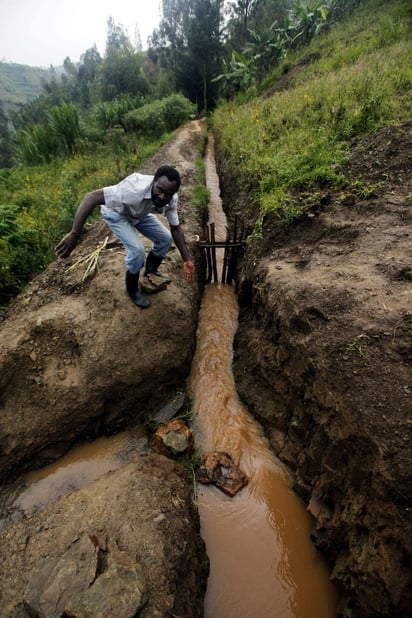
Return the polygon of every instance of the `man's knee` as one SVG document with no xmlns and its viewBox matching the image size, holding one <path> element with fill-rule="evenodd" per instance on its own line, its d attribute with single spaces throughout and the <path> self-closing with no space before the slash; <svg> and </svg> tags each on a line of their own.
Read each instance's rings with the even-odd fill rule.
<svg viewBox="0 0 412 618">
<path fill-rule="evenodd" d="M 140 271 L 143 266 L 145 259 L 145 251 L 141 248 L 137 247 L 132 249 L 128 249 L 125 260 L 127 268 L 130 272 L 135 273 Z"/>
</svg>

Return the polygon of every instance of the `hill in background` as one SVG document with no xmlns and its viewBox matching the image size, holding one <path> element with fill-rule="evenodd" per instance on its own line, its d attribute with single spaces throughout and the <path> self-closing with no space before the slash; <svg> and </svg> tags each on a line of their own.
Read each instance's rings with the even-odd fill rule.
<svg viewBox="0 0 412 618">
<path fill-rule="evenodd" d="M 54 68 L 45 69 L 13 63 L 0 62 L 0 104 L 7 115 L 10 109 L 15 109 L 18 104 L 24 104 L 38 97 L 42 92 L 42 82 L 49 81 L 56 71 Z"/>
</svg>

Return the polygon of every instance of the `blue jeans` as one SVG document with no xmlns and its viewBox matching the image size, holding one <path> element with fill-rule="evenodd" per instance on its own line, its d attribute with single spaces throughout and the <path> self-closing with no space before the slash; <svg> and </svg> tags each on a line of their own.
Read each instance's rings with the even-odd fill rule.
<svg viewBox="0 0 412 618">
<path fill-rule="evenodd" d="M 138 273 L 144 265 L 145 257 L 145 249 L 143 243 L 136 230 L 153 242 L 152 250 L 154 254 L 160 257 L 164 257 L 169 250 L 172 242 L 172 236 L 170 232 L 159 220 L 154 214 L 149 214 L 144 217 L 134 226 L 127 219 L 113 211 L 107 214 L 102 214 L 103 219 L 111 230 L 123 244 L 126 250 L 125 262 L 127 270 L 133 274 Z"/>
</svg>

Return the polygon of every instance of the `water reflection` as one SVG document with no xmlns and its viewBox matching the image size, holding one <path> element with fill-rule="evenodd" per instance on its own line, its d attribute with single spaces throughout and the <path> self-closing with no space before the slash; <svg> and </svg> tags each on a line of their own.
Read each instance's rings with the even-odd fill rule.
<svg viewBox="0 0 412 618">
<path fill-rule="evenodd" d="M 115 470 L 125 463 L 133 454 L 147 452 L 148 446 L 146 429 L 141 426 L 111 437 L 101 437 L 93 442 L 77 446 L 71 451 L 54 463 L 42 469 L 30 472 L 24 476 L 24 489 L 19 491 L 11 506 L 14 520 L 22 515 L 29 516 L 66 494 L 86 486 L 107 472 Z"/>
</svg>

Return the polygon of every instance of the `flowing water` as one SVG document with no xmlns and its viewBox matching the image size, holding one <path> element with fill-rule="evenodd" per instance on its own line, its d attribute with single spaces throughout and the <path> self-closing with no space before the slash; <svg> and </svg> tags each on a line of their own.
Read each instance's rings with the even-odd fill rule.
<svg viewBox="0 0 412 618">
<path fill-rule="evenodd" d="M 205 601 L 205 618 L 331 618 L 335 617 L 336 594 L 329 580 L 328 568 L 310 541 L 311 518 L 300 501 L 290 489 L 287 474 L 271 452 L 261 429 L 238 399 L 232 372 L 233 338 L 237 328 L 238 306 L 232 285 L 210 284 L 205 289 L 200 312 L 196 351 L 189 384 L 194 410 L 193 428 L 197 451 L 226 450 L 249 478 L 248 485 L 231 499 L 213 486 L 198 485 L 197 500 L 201 521 L 201 532 L 206 544 L 211 566 Z M 147 441 L 143 430 L 138 428 L 109 438 L 102 438 L 91 444 L 80 446 L 51 466 L 26 476 L 27 488 L 17 496 L 14 505 L 17 513 L 29 515 L 65 493 L 84 486 L 108 471 L 118 468 L 134 453 L 147 451 Z M 214 221 L 217 241 L 226 239 L 226 218 L 222 210 L 211 139 L 206 157 L 207 183 L 211 194 L 210 221 Z"/>
<path fill-rule="evenodd" d="M 210 560 L 210 573 L 205 602 L 205 618 L 332 618 L 336 612 L 336 593 L 329 579 L 328 568 L 310 541 L 311 519 L 300 500 L 291 491 L 286 473 L 271 452 L 261 429 L 241 403 L 237 394 L 232 371 L 233 340 L 237 327 L 238 309 L 237 300 L 232 286 L 215 283 L 207 286 L 203 295 L 199 318 L 196 353 L 193 361 L 189 387 L 193 402 L 193 426 L 196 448 L 199 453 L 215 450 L 228 452 L 237 464 L 248 477 L 248 485 L 231 499 L 215 487 L 199 485 L 197 497 L 202 533 Z M 216 240 L 224 240 L 226 236 L 226 219 L 220 203 L 219 183 L 214 164 L 213 143 L 211 138 L 206 155 L 206 177 L 211 196 L 209 218 L 215 225 Z M 217 251 L 218 263 L 221 269 L 223 258 Z"/>
</svg>

